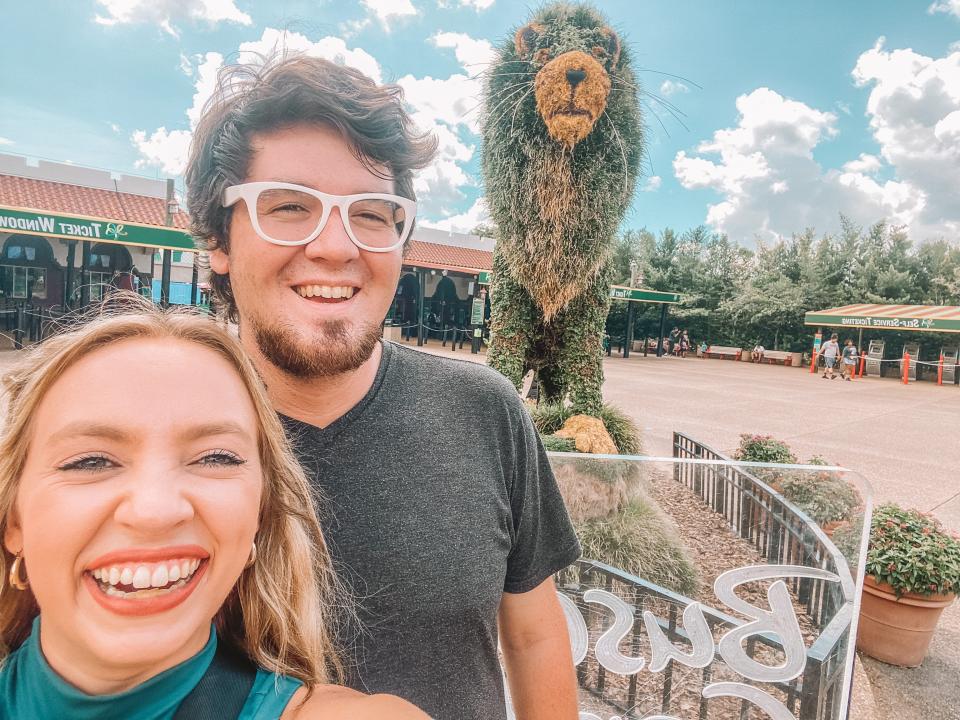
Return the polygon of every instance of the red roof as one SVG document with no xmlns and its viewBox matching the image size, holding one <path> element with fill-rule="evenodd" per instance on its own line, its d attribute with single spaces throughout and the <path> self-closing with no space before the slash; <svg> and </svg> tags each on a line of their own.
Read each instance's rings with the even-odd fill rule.
<svg viewBox="0 0 960 720">
<path fill-rule="evenodd" d="M 456 270 L 476 273 L 480 271 L 490 271 L 492 267 L 492 252 L 478 249 L 453 246 L 414 240 L 404 258 L 404 264 L 430 268 Z"/>
<path fill-rule="evenodd" d="M 8 175 L 0 175 L 0 205 L 93 217 L 159 226 L 165 226 L 166 204 L 165 199 L 49 181 Z M 184 212 L 174 214 L 173 224 L 176 228 L 187 229 L 190 217 Z"/>
</svg>

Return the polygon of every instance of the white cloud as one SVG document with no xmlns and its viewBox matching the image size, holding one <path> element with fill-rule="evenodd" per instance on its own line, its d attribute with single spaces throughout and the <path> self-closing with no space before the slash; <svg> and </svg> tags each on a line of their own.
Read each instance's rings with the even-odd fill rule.
<svg viewBox="0 0 960 720">
<path fill-rule="evenodd" d="M 173 23 L 174 19 L 181 17 L 196 21 L 204 21 L 212 25 L 224 21 L 233 22 L 248 26 L 253 23 L 250 16 L 236 7 L 234 0 L 96 0 L 108 14 L 95 16 L 95 21 L 100 24 L 110 26 L 122 24 L 145 23 L 154 23 L 176 38 L 180 35 Z"/>
<path fill-rule="evenodd" d="M 917 242 L 935 236 L 956 236 L 960 231 L 960 205 L 956 201 L 956 188 L 960 186 L 960 51 L 935 61 L 909 50 L 885 51 L 882 38 L 875 47 L 861 55 L 852 74 L 857 85 L 871 88 L 865 111 L 880 153 L 864 153 L 837 169 L 820 167 L 812 153 L 819 144 L 837 135 L 837 118 L 763 87 L 737 99 L 738 125 L 718 131 L 691 154 L 681 151 L 674 159 L 674 172 L 684 188 L 709 188 L 719 193 L 721 199 L 708 207 L 707 223 L 737 240 L 788 235 L 808 227 L 835 232 L 840 212 L 865 225 L 883 218 L 906 227 Z M 882 170 L 888 170 L 893 179 L 880 181 L 876 176 Z"/>
<path fill-rule="evenodd" d="M 193 63 L 187 55 L 182 52 L 181 51 L 179 59 L 179 68 L 183 74 L 189 77 L 193 77 Z"/>
<path fill-rule="evenodd" d="M 414 110 L 413 118 L 419 128 L 433 132 L 439 139 L 438 156 L 432 165 L 417 175 L 415 186 L 426 216 L 449 216 L 465 196 L 464 188 L 477 184 L 462 167 L 474 157 L 475 146 L 462 138 L 462 133 L 477 135 L 482 84 L 477 76 L 492 59 L 494 52 L 490 42 L 460 33 L 439 32 L 430 39 L 436 47 L 453 49 L 457 59 L 464 68 L 466 74 L 456 73 L 446 78 L 404 76 L 397 81 L 404 88 L 406 101 Z"/>
<path fill-rule="evenodd" d="M 158 167 L 165 173 L 169 175 L 178 175 L 182 173 L 186 164 L 191 136 L 192 132 L 185 130 L 179 130 L 167 131 L 165 127 L 160 127 L 148 136 L 143 130 L 136 130 L 130 138 L 141 154 L 141 158 L 136 163 L 136 167 L 154 166 Z"/>
<path fill-rule="evenodd" d="M 195 79 L 192 105 L 186 111 L 190 130 L 169 130 L 162 126 L 151 133 L 138 129 L 130 138 L 141 154 L 138 166 L 159 166 L 166 174 L 181 175 L 185 166 L 191 133 L 202 113 L 205 104 L 216 88 L 218 73 L 224 62 L 223 56 L 215 52 L 208 52 L 188 60 L 191 76 Z M 323 57 L 339 64 L 355 67 L 370 76 L 377 82 L 383 82 L 379 64 L 370 54 L 359 48 L 350 49 L 341 38 L 326 37 L 314 43 L 303 35 L 267 27 L 259 40 L 242 43 L 239 48 L 241 62 L 256 62 L 277 52 L 302 53 L 317 57 Z"/>
<path fill-rule="evenodd" d="M 646 179 L 641 188 L 641 192 L 655 192 L 662 186 L 662 177 L 655 175 Z"/>
<path fill-rule="evenodd" d="M 492 221 L 485 197 L 479 197 L 466 212 L 435 221 L 424 219 L 422 224 L 427 227 L 462 233 L 468 233 L 481 224 L 491 225 Z"/>
<path fill-rule="evenodd" d="M 852 113 L 850 104 L 841 101 L 835 101 L 835 107 L 839 110 L 846 115 L 851 115 Z"/>
<path fill-rule="evenodd" d="M 241 53 L 240 62 L 258 62 L 257 56 L 268 57 L 278 52 L 286 52 L 291 54 L 302 53 L 312 57 L 321 57 L 338 64 L 355 68 L 372 78 L 377 83 L 383 83 L 381 67 L 374 57 L 361 48 L 350 49 L 343 39 L 331 35 L 314 42 L 302 34 L 273 28 L 266 28 L 259 40 L 242 43 L 239 48 Z"/>
<path fill-rule="evenodd" d="M 871 154 L 861 153 L 858 159 L 848 162 L 843 165 L 843 171 L 851 173 L 857 173 L 869 175 L 875 173 L 880 169 L 882 164 L 879 158 Z"/>
<path fill-rule="evenodd" d="M 496 53 L 491 43 L 484 39 L 475 39 L 463 33 L 445 32 L 439 32 L 431 37 L 431 41 L 437 48 L 453 48 L 457 60 L 463 67 L 469 76 L 474 77 L 483 71 L 495 59 Z"/>
<path fill-rule="evenodd" d="M 385 31 L 391 30 L 390 24 L 394 18 L 401 18 L 414 16 L 418 13 L 410 0 L 362 0 L 362 4 L 378 19 Z"/>
<path fill-rule="evenodd" d="M 122 133 L 121 132 L 121 128 L 117 123 L 113 122 L 109 122 L 108 125 L 112 131 L 116 134 Z"/>
<path fill-rule="evenodd" d="M 883 37 L 872 48 L 860 56 L 852 74 L 857 86 L 872 88 L 866 105 L 869 123 L 883 160 L 892 167 L 897 179 L 915 191 L 915 216 L 909 219 L 916 239 L 920 240 L 929 235 L 946 235 L 960 231 L 960 205 L 957 201 L 957 189 L 960 185 L 960 48 L 937 60 L 907 49 L 885 50 Z"/>
<path fill-rule="evenodd" d="M 460 7 L 471 7 L 478 11 L 489 9 L 494 4 L 495 0 L 457 0 L 457 5 Z M 450 4 L 444 0 L 438 0 L 438 7 L 444 8 L 450 6 Z"/>
<path fill-rule="evenodd" d="M 4 137 L 0 136 L 0 146 L 16 144 L 13 140 L 6 137 Z"/>
<path fill-rule="evenodd" d="M 736 100 L 739 117 L 737 126 L 716 131 L 711 139 L 700 144 L 692 157 L 682 151 L 675 156 L 674 172 L 685 189 L 710 188 L 722 195 L 720 201 L 708 207 L 707 223 L 741 242 L 759 236 L 768 238 L 800 231 L 809 226 L 827 229 L 836 223 L 841 209 L 856 219 L 862 214 L 851 211 L 854 207 L 866 213 L 871 221 L 884 216 L 890 208 L 880 206 L 884 199 L 882 186 L 871 187 L 872 205 L 864 200 L 852 173 L 842 184 L 838 172 L 824 173 L 813 157 L 813 149 L 821 142 L 835 136 L 837 117 L 781 95 L 767 88 L 760 88 Z"/>
<path fill-rule="evenodd" d="M 660 92 L 665 95 L 668 96 L 681 93 L 689 93 L 689 88 L 684 83 L 668 79 L 663 82 L 660 87 Z"/>
<path fill-rule="evenodd" d="M 927 12 L 931 14 L 938 13 L 948 13 L 960 18 L 960 0 L 940 0 L 930 5 Z"/>
</svg>

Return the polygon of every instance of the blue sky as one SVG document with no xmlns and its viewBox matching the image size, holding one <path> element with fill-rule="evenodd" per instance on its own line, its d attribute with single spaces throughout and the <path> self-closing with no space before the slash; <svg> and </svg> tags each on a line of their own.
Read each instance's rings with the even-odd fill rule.
<svg viewBox="0 0 960 720">
<path fill-rule="evenodd" d="M 645 174 L 624 227 L 681 230 L 703 223 L 746 244 L 814 227 L 821 232 L 837 230 L 841 211 L 864 225 L 883 218 L 908 226 L 915 241 L 941 236 L 960 242 L 960 0 L 759 1 L 611 0 L 595 3 L 630 46 L 644 90 L 674 104 L 682 115 L 682 125 L 651 96 L 645 96 L 649 143 Z M 4 110 L 0 117 L 0 151 L 162 177 L 179 175 L 192 124 L 221 62 L 235 60 L 243 50 L 269 51 L 276 43 L 337 59 L 404 86 L 417 122 L 439 134 L 441 159 L 418 179 L 422 218 L 429 223 L 465 231 L 484 218 L 475 107 L 479 73 L 495 45 L 525 20 L 532 5 L 503 0 L 362 0 L 355 2 L 288 0 L 38 0 L 6 4 L 0 56 Z"/>
</svg>

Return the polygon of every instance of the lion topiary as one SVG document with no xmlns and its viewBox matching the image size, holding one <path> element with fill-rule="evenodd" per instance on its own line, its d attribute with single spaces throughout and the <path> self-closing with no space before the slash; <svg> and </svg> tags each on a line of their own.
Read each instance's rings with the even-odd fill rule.
<svg viewBox="0 0 960 720">
<path fill-rule="evenodd" d="M 609 260 L 616 231 L 631 201 L 645 144 L 637 88 L 626 47 L 601 14 L 589 6 L 557 2 L 542 9 L 503 44 L 487 73 L 482 121 L 482 164 L 488 204 L 500 231 L 493 258 L 490 364 L 519 387 L 526 372 L 536 371 L 542 400 L 557 402 L 570 401 L 574 412 L 599 417 L 602 409 L 602 339 L 609 306 Z"/>
</svg>

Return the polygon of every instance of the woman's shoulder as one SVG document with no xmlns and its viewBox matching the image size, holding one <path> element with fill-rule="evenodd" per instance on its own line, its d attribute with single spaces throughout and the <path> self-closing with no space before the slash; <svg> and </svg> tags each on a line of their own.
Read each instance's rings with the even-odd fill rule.
<svg viewBox="0 0 960 720">
<path fill-rule="evenodd" d="M 307 689 L 303 686 L 295 693 L 280 720 L 338 720 L 347 716 L 353 720 L 381 720 L 385 718 L 392 720 L 429 720 L 429 716 L 410 703 L 398 697 L 384 694 L 374 695 L 366 695 L 348 688 L 330 685 L 316 687 L 311 695 L 307 698 Z"/>
</svg>

